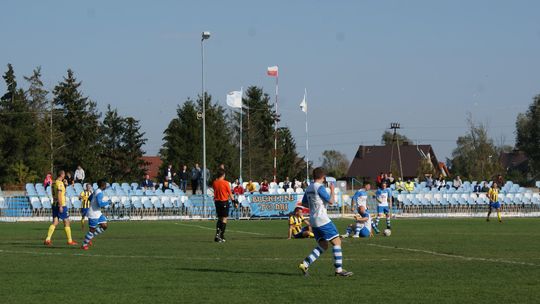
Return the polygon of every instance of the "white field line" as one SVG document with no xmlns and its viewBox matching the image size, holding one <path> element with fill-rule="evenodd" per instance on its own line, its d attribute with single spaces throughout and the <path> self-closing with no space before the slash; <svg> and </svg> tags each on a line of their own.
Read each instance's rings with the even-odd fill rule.
<svg viewBox="0 0 540 304">
<path fill-rule="evenodd" d="M 487 258 L 473 257 L 443 253 L 432 251 L 420 249 L 389 246 L 376 244 L 368 244 L 368 246 L 397 250 L 413 252 L 445 257 L 452 258 L 460 259 L 470 261 L 481 261 L 485 262 L 498 263 L 520 265 L 540 267 L 540 265 L 532 263 L 523 262 L 500 259 Z"/>
<path fill-rule="evenodd" d="M 178 225 L 190 227 L 194 227 L 202 229 L 210 230 L 215 231 L 215 228 L 208 227 L 199 225 L 191 224 L 177 223 L 173 223 L 176 225 Z M 231 232 L 247 234 L 263 236 L 266 236 L 267 234 L 253 232 L 234 230 L 228 229 L 225 231 Z"/>
<path fill-rule="evenodd" d="M 17 255 L 19 254 L 43 256 L 71 256 L 82 257 L 105 258 L 132 259 L 153 259 L 176 260 L 222 261 L 230 260 L 251 261 L 294 261 L 298 262 L 302 261 L 302 258 L 263 257 L 251 257 L 247 258 L 237 257 L 198 257 L 176 256 L 161 256 L 139 255 L 117 255 L 95 254 L 85 252 L 77 253 L 55 252 L 40 252 L 24 251 L 6 250 L 0 249 L 0 254 L 13 254 Z M 397 260 L 395 261 L 423 261 L 426 259 L 404 259 L 400 258 L 394 259 L 383 258 L 373 259 L 368 259 L 364 258 L 358 259 L 352 259 L 346 258 L 345 261 L 373 261 L 380 262 Z M 320 260 L 333 260 L 332 256 L 318 258 Z"/>
</svg>

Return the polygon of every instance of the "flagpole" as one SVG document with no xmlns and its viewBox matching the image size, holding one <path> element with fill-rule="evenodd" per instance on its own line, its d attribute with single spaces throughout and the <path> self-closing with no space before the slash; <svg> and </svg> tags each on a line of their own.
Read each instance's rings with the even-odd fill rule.
<svg viewBox="0 0 540 304">
<path fill-rule="evenodd" d="M 242 165 L 243 141 L 242 137 L 243 127 L 243 122 L 242 118 L 243 114 L 243 102 L 241 103 L 240 112 L 240 145 L 239 143 L 240 150 L 239 169 L 240 170 L 239 175 L 239 182 L 241 186 L 243 182 L 242 175 Z M 243 96 L 243 87 L 241 90 Z"/>
<path fill-rule="evenodd" d="M 305 93 L 304 98 L 306 104 L 305 119 L 306 140 L 306 183 L 310 182 L 309 181 L 309 141 L 308 122 L 308 117 L 307 98 L 307 89 L 305 89 Z"/>
<path fill-rule="evenodd" d="M 274 145 L 274 160 L 273 177 L 273 181 L 277 183 L 277 137 L 279 117 L 278 112 L 278 85 L 279 71 L 276 75 L 276 79 L 275 98 L 275 124 Z"/>
</svg>

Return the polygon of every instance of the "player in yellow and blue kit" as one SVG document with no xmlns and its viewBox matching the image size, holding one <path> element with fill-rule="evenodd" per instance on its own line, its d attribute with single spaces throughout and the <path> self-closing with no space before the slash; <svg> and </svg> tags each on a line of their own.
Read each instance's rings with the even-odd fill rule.
<svg viewBox="0 0 540 304">
<path fill-rule="evenodd" d="M 62 170 L 58 172 L 56 180 L 52 183 L 51 187 L 52 187 L 51 191 L 53 196 L 52 211 L 53 223 L 49 227 L 46 239 L 43 243 L 47 246 L 50 246 L 52 244 L 51 239 L 56 228 L 60 220 L 64 221 L 63 222 L 65 231 L 67 238 L 67 245 L 77 245 L 77 242 L 72 240 L 71 230 L 69 216 L 68 208 L 66 205 L 65 191 L 65 187 L 63 181 L 65 177 L 65 172 Z"/>
<path fill-rule="evenodd" d="M 498 221 L 502 223 L 501 212 L 501 205 L 498 199 L 499 190 L 497 182 L 493 182 L 492 186 L 489 190 L 487 194 L 488 197 L 490 201 L 489 206 L 489 208 L 486 221 L 487 220 L 489 223 L 492 210 L 492 209 L 496 209 L 497 213 Z"/>
<path fill-rule="evenodd" d="M 87 213 L 89 220 L 89 230 L 86 235 L 81 249 L 88 250 L 91 243 L 92 239 L 98 235 L 103 233 L 108 228 L 107 219 L 101 212 L 101 208 L 106 206 L 110 204 L 110 201 L 104 201 L 104 195 L 103 191 L 106 187 L 106 183 L 103 179 L 98 182 L 98 189 L 91 195 L 90 202 L 90 206 Z"/>
<path fill-rule="evenodd" d="M 311 227 L 308 220 L 303 217 L 302 212 L 302 208 L 296 207 L 293 214 L 291 214 L 289 218 L 289 222 L 288 239 L 295 238 L 304 238 L 315 237 L 311 230 Z M 303 226 L 304 223 L 307 226 Z"/>
<path fill-rule="evenodd" d="M 81 228 L 84 232 L 84 225 L 85 219 L 87 216 L 88 211 L 90 206 L 90 196 L 92 193 L 92 187 L 89 183 L 87 184 L 86 185 L 86 189 L 80 193 L 79 198 L 81 201 L 81 211 L 80 209 L 81 217 Z"/>
</svg>

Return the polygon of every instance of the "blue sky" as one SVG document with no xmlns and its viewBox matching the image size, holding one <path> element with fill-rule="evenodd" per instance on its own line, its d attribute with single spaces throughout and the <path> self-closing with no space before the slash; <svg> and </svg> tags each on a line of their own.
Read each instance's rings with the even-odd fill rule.
<svg viewBox="0 0 540 304">
<path fill-rule="evenodd" d="M 140 119 L 148 138 L 147 154 L 155 156 L 161 145 L 163 131 L 174 114 L 178 104 L 200 92 L 200 32 L 206 30 L 213 34 L 206 44 L 207 90 L 224 105 L 226 92 L 251 85 L 261 86 L 273 96 L 275 82 L 264 74 L 267 66 L 280 65 L 280 106 L 283 124 L 290 127 L 295 136 L 300 154 L 305 154 L 304 116 L 298 107 L 306 87 L 310 112 L 310 158 L 317 162 L 323 149 L 335 149 L 345 152 L 351 160 L 359 144 L 378 144 L 382 133 L 394 120 L 402 123 L 402 133 L 421 144 L 432 144 L 440 160 L 450 155 L 457 137 L 466 131 L 466 115 L 470 112 L 475 120 L 488 124 L 490 134 L 498 143 L 513 144 L 515 115 L 526 110 L 533 96 L 540 93 L 540 1 L 454 0 L 450 1 L 101 1 L 11 1 L 2 0 L 0 61 L 3 73 L 8 62 L 15 66 L 19 81 L 36 66 L 42 66 L 44 82 L 51 89 L 71 67 L 83 84 L 82 90 L 97 102 L 102 112 L 109 103 L 122 113 Z"/>
</svg>

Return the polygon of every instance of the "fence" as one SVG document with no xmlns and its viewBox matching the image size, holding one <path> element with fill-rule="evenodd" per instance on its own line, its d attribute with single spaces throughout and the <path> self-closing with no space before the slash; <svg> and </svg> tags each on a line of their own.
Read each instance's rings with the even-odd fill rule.
<svg viewBox="0 0 540 304">
<path fill-rule="evenodd" d="M 133 196 L 128 199 L 118 201 L 103 209 L 103 213 L 111 220 L 171 220 L 214 219 L 215 209 L 212 196 L 192 195 L 188 197 L 168 197 L 161 199 L 157 197 Z M 431 198 L 433 199 L 407 200 L 405 197 L 395 194 L 393 213 L 396 217 L 474 217 L 485 216 L 489 204 L 483 199 L 473 200 L 469 199 L 451 200 Z M 230 219 L 239 219 L 268 218 L 272 219 L 286 217 L 295 207 L 300 206 L 302 194 L 260 195 L 244 195 L 239 205 L 230 207 Z M 23 221 L 50 221 L 52 216 L 50 203 L 38 204 L 32 197 L 24 196 L 14 196 L 12 197 L 0 197 L 0 221 L 8 222 Z M 526 202 L 506 202 L 501 206 L 505 216 L 540 216 L 540 202 L 534 200 Z M 349 196 L 340 194 L 335 205 L 328 207 L 328 212 L 331 217 L 351 216 L 353 212 Z M 72 219 L 76 220 L 80 219 L 80 208 L 70 203 L 68 207 Z M 368 200 L 368 208 L 373 214 L 376 209 L 377 203 L 371 194 Z M 285 197 L 280 200 L 269 200 L 270 197 Z M 265 203 L 264 208 L 258 205 Z M 273 208 L 268 214 L 269 207 Z"/>
</svg>

